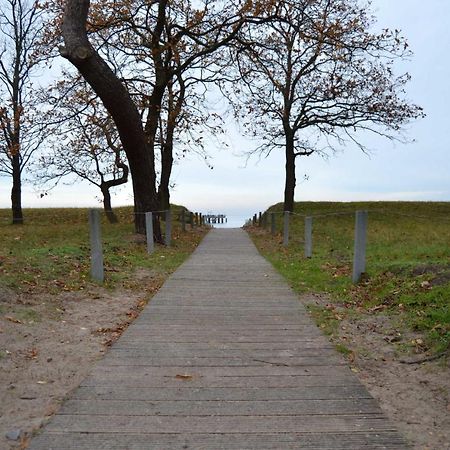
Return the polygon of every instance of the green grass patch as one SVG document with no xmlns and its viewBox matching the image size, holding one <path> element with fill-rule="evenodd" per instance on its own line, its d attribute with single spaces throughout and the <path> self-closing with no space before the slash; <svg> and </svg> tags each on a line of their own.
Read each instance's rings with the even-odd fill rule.
<svg viewBox="0 0 450 450">
<path fill-rule="evenodd" d="M 339 321 L 337 320 L 333 311 L 319 306 L 313 305 L 309 305 L 308 310 L 314 319 L 317 324 L 327 336 L 334 336 L 338 329 L 338 325 Z"/>
<path fill-rule="evenodd" d="M 336 344 L 336 350 L 343 355 L 347 357 L 351 356 L 354 353 L 348 347 L 344 345 L 339 343 L 340 344 Z"/>
<path fill-rule="evenodd" d="M 20 320 L 21 322 L 32 323 L 36 323 L 41 321 L 41 316 L 35 309 L 31 308 L 19 308 L 21 309 L 16 309 L 14 312 L 14 318 Z"/>
<path fill-rule="evenodd" d="M 90 252 L 88 218 L 88 210 L 81 208 L 57 208 L 53 209 L 24 209 L 25 224 L 21 225 L 10 225 L 10 210 L 0 210 L 0 223 L 2 238 L 0 245 L 0 287 L 10 289 L 14 292 L 35 294 L 41 292 L 55 293 L 85 289 L 90 285 Z M 158 246 L 154 254 L 148 256 L 144 237 L 134 234 L 133 211 L 131 207 L 117 208 L 115 212 L 120 220 L 118 224 L 109 224 L 102 214 L 102 236 L 105 270 L 105 287 L 112 288 L 122 285 L 127 287 L 133 285 L 133 274 L 137 268 L 148 268 L 157 276 L 164 277 L 173 272 L 190 254 L 200 241 L 206 230 L 198 228 L 182 233 L 180 224 L 175 221 L 181 207 L 173 205 L 172 247 Z M 163 233 L 165 225 L 162 221 Z"/>
<path fill-rule="evenodd" d="M 282 204 L 273 205 L 266 213 L 275 212 L 277 235 L 269 239 L 270 233 L 259 228 L 251 228 L 251 234 L 259 249 L 285 277 L 297 292 L 301 293 L 312 292 L 327 293 L 350 312 L 362 309 L 374 313 L 394 313 L 409 329 L 423 333 L 426 348 L 432 351 L 444 351 L 450 347 L 450 202 L 365 202 L 351 203 L 305 202 L 296 204 L 295 212 L 290 221 L 290 242 L 287 248 L 282 247 Z M 368 210 L 367 272 L 359 284 L 353 285 L 351 281 L 355 210 Z M 304 215 L 313 216 L 313 258 L 304 259 Z M 327 318 L 318 317 L 317 311 L 311 312 L 322 325 Z"/>
</svg>

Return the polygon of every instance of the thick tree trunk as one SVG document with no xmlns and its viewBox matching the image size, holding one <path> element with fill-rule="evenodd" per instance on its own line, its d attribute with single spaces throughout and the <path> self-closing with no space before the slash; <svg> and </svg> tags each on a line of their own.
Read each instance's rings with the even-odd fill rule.
<svg viewBox="0 0 450 450">
<path fill-rule="evenodd" d="M 295 162 L 294 141 L 292 136 L 286 136 L 286 147 L 285 151 L 286 155 L 285 172 L 285 179 L 284 202 L 284 211 L 294 212 L 294 196 L 296 184 L 295 166 Z"/>
<path fill-rule="evenodd" d="M 23 214 L 21 200 L 21 178 L 20 155 L 16 153 L 12 158 L 12 173 L 13 183 L 11 193 L 12 219 L 12 224 L 23 224 Z"/>
<path fill-rule="evenodd" d="M 185 84 L 181 75 L 177 76 L 180 89 L 178 93 L 178 97 L 175 101 L 173 86 L 173 82 L 168 83 L 169 107 L 165 142 L 161 149 L 161 172 L 160 183 L 158 193 L 158 200 L 161 210 L 165 210 L 170 208 L 170 179 L 174 161 L 173 152 L 174 136 L 178 118 L 183 106 L 185 97 Z"/>
<path fill-rule="evenodd" d="M 151 151 L 143 129 L 140 115 L 128 92 L 120 80 L 93 48 L 87 39 L 86 24 L 90 4 L 89 0 L 66 0 L 62 29 L 65 47 L 60 49 L 61 55 L 67 59 L 74 65 L 100 98 L 116 124 L 124 150 L 127 156 L 132 177 L 134 196 L 135 220 L 135 228 L 137 233 L 145 234 L 145 212 L 155 211 L 157 207 L 156 180 L 154 168 L 154 161 L 151 157 Z M 160 240 L 160 235 L 155 237 Z"/>
</svg>

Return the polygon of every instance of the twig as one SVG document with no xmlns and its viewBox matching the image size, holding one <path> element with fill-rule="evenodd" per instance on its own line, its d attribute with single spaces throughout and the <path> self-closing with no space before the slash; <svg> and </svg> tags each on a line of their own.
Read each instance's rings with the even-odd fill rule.
<svg viewBox="0 0 450 450">
<path fill-rule="evenodd" d="M 420 364 L 422 363 L 436 360 L 448 355 L 449 351 L 450 350 L 446 350 L 446 351 L 433 355 L 417 359 L 411 360 L 400 360 L 399 362 L 403 364 Z"/>
<path fill-rule="evenodd" d="M 291 365 L 283 363 L 278 363 L 262 360 L 257 359 L 253 359 L 254 362 L 259 362 L 269 364 L 274 366 L 291 367 Z"/>
</svg>

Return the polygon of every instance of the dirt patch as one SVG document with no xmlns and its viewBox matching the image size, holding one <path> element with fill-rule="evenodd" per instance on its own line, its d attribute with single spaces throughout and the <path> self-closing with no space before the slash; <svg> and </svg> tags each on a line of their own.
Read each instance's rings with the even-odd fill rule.
<svg viewBox="0 0 450 450">
<path fill-rule="evenodd" d="M 317 295 L 302 296 L 303 303 L 335 310 L 338 322 L 337 331 L 331 338 L 335 343 L 343 346 L 350 351 L 347 356 L 353 369 L 372 395 L 379 401 L 382 408 L 398 429 L 411 443 L 416 450 L 437 450 L 450 449 L 450 372 L 449 359 L 442 358 L 435 361 L 427 361 L 420 364 L 405 364 L 404 361 L 419 360 L 423 357 L 420 337 L 410 333 L 406 334 L 396 326 L 396 319 L 382 312 L 370 313 L 361 311 L 354 315 L 346 314 L 345 308 L 333 303 L 328 297 Z M 406 358 L 400 350 L 406 344 L 414 346 L 416 355 Z"/>
<path fill-rule="evenodd" d="M 141 291 L 123 289 L 112 292 L 102 288 L 93 287 L 89 290 L 52 296 L 48 294 L 37 296 L 16 296 L 12 292 L 3 290 L 0 294 L 0 449 L 26 448 L 29 436 L 47 420 L 58 408 L 61 402 L 88 374 L 93 365 L 104 353 L 111 342 L 116 339 L 136 316 L 147 301 L 145 297 L 152 288 L 154 279 L 151 274 L 140 271 L 138 275 Z M 22 435 L 16 440 L 10 440 L 5 437 L 8 432 L 12 438 L 19 429 Z"/>
</svg>

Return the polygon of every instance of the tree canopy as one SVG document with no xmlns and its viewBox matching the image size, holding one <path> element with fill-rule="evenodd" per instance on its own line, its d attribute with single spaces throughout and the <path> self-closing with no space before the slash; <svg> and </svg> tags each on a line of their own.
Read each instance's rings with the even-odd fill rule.
<svg viewBox="0 0 450 450">
<path fill-rule="evenodd" d="M 406 100 L 404 87 L 409 79 L 409 74 L 395 76 L 393 68 L 395 60 L 410 56 L 408 45 L 398 30 L 374 31 L 375 19 L 371 16 L 369 5 L 351 0 L 300 0 L 280 2 L 278 17 L 257 27 L 247 28 L 240 34 L 238 44 L 232 47 L 230 70 L 232 79 L 236 80 L 228 90 L 228 97 L 232 100 L 236 114 L 247 133 L 263 142 L 255 151 L 267 154 L 278 148 L 284 149 L 286 160 L 285 210 L 293 211 L 296 157 L 333 151 L 351 141 L 365 151 L 360 132 L 372 132 L 390 139 L 398 138 L 401 128 L 411 120 L 422 116 L 422 109 Z"/>
</svg>

